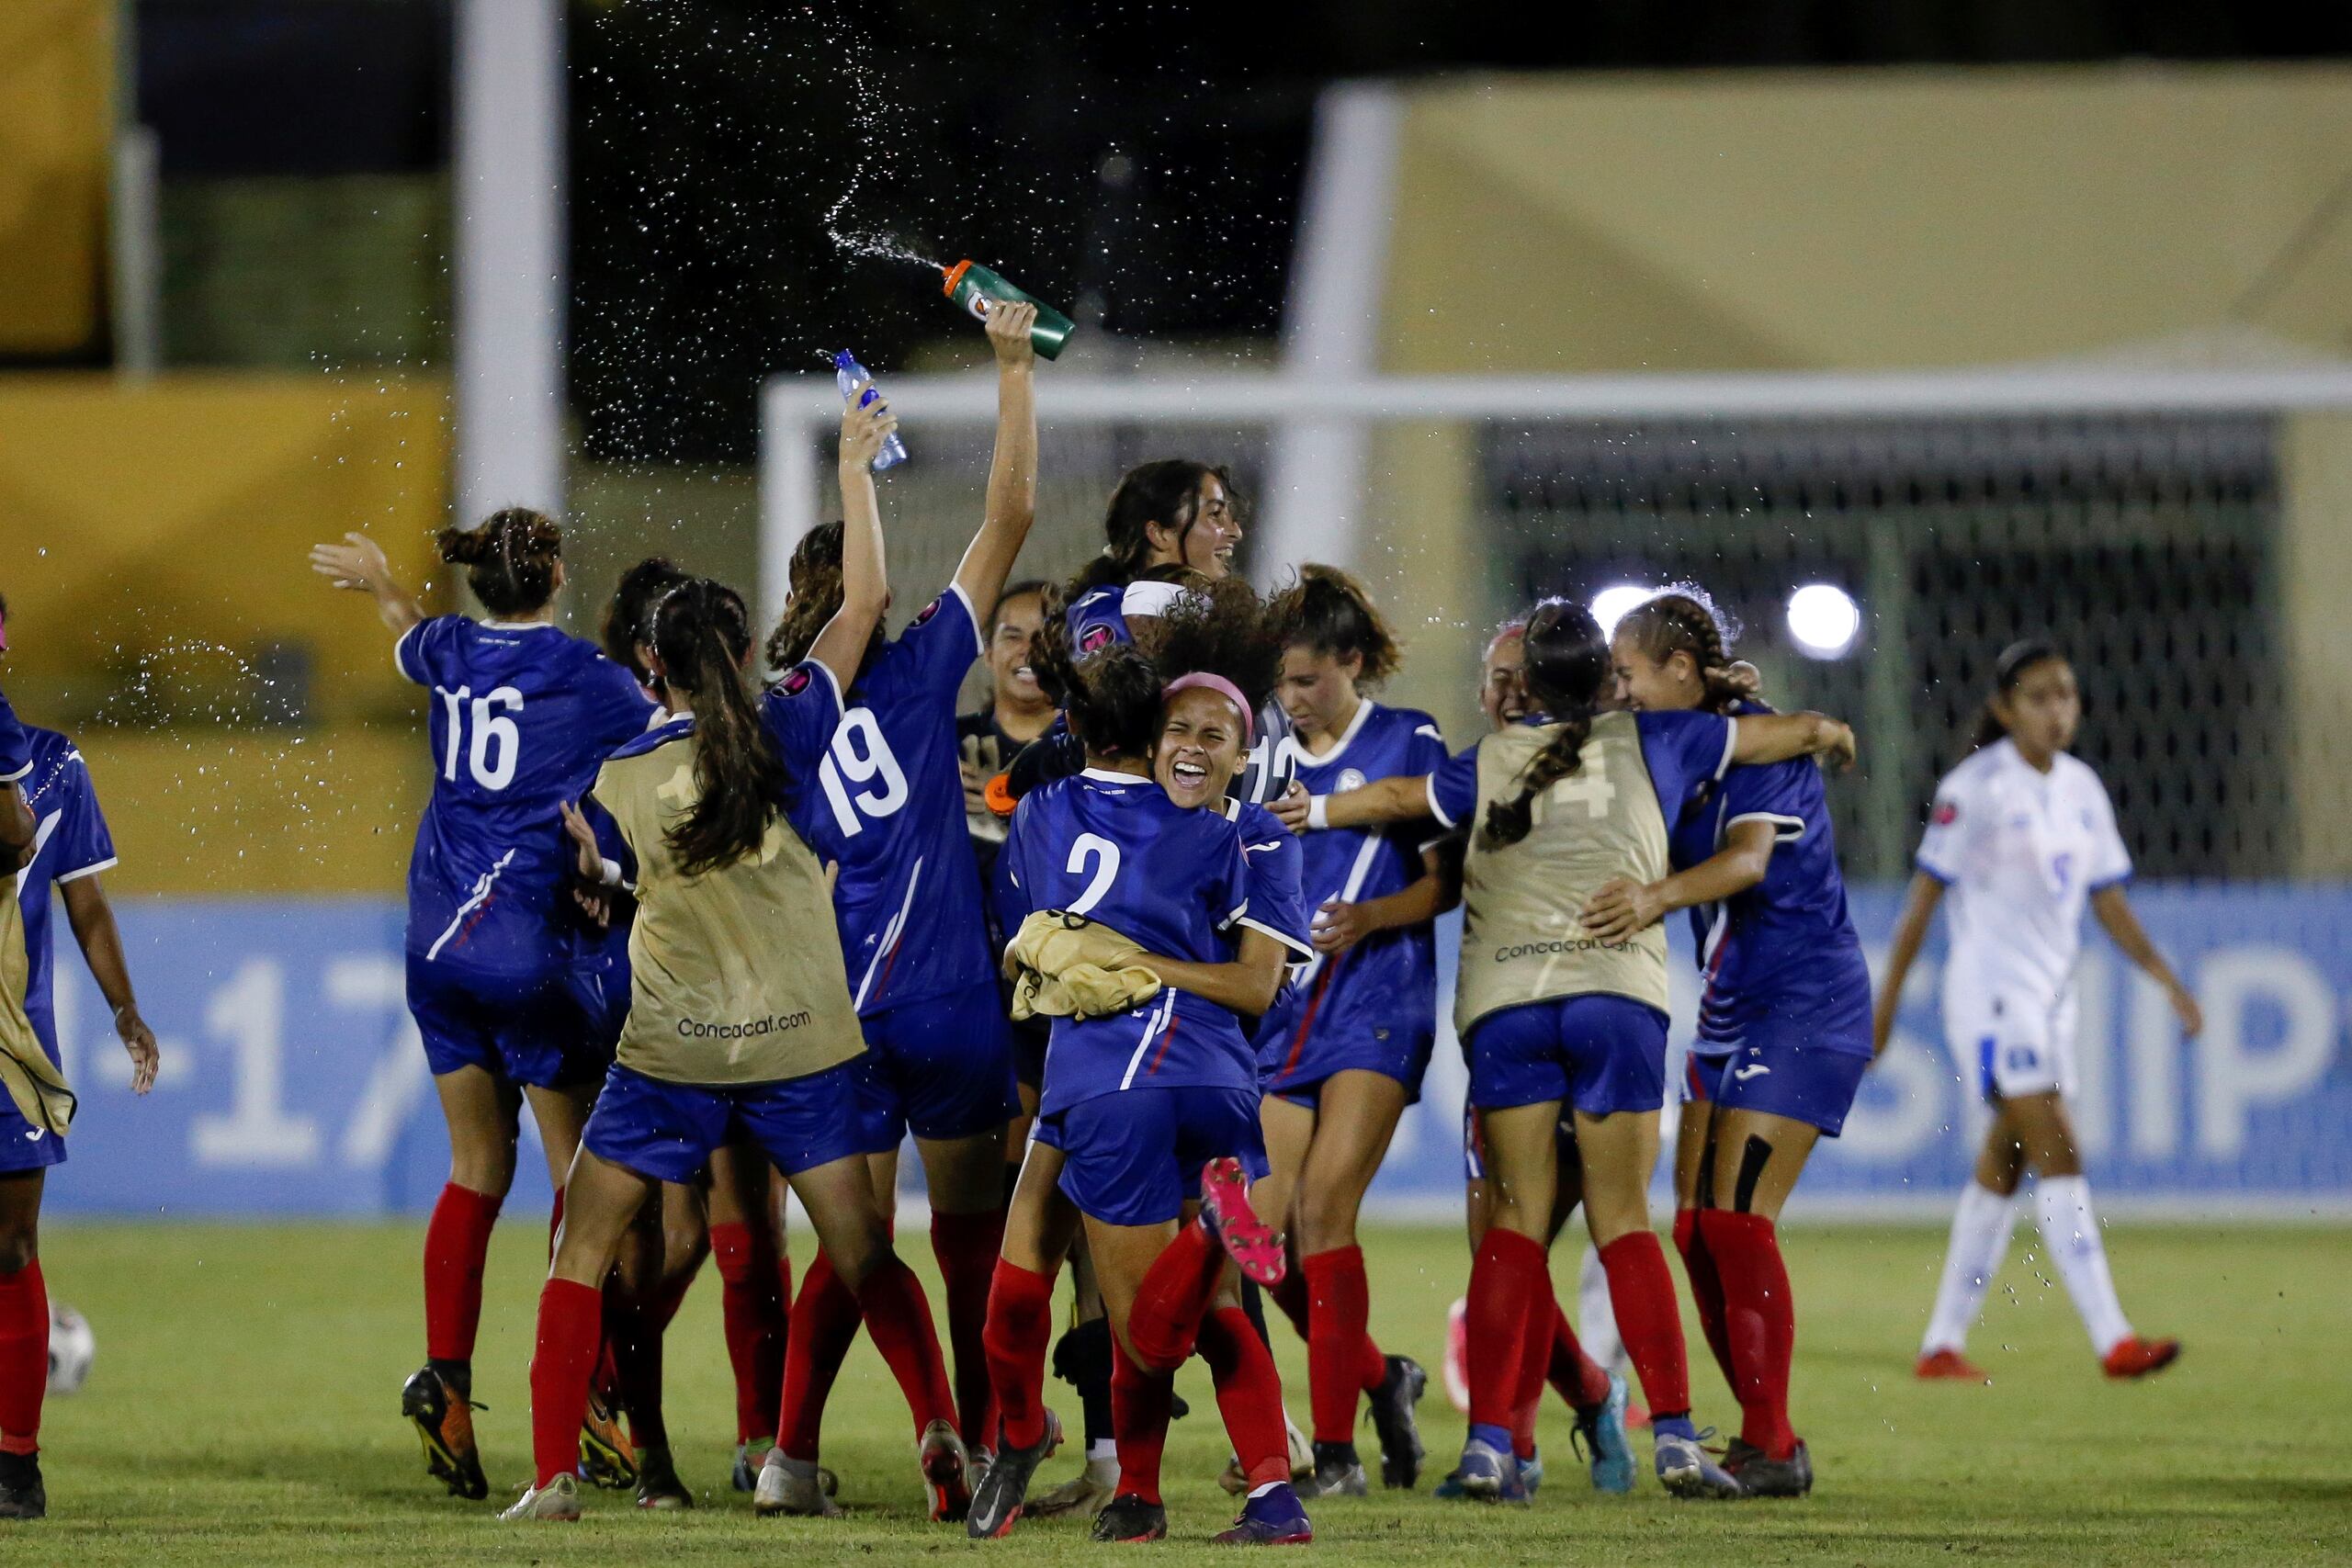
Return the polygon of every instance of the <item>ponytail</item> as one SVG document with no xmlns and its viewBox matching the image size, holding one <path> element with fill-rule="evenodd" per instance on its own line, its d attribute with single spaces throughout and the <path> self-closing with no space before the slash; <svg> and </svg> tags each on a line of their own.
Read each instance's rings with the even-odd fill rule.
<svg viewBox="0 0 2352 1568">
<path fill-rule="evenodd" d="M 2015 641 L 2001 652 L 1996 660 L 1994 692 L 1979 709 L 1975 728 L 1968 750 L 1972 754 L 2007 737 L 2008 730 L 1996 711 L 1996 702 L 2012 692 L 2030 670 L 2043 662 L 2066 657 L 2052 641 L 2040 636 Z"/>
<path fill-rule="evenodd" d="M 1487 805 L 1481 841 L 1490 851 L 1519 842 L 1532 829 L 1532 803 L 1556 783 L 1578 771 L 1582 746 L 1590 734 L 1600 696 L 1611 671 L 1608 640 L 1589 610 L 1569 600 L 1547 599 L 1530 616 L 1524 637 L 1526 658 L 1524 678 L 1529 691 L 1558 732 L 1521 770 L 1515 797 Z"/>
<path fill-rule="evenodd" d="M 670 828 L 666 839 L 683 874 L 692 877 L 717 871 L 758 852 L 779 809 L 787 782 L 785 767 L 769 741 L 754 695 L 741 669 L 752 641 L 749 614 L 740 593 L 709 579 L 697 579 L 680 585 L 662 600 L 653 617 L 653 647 L 667 670 L 668 685 L 691 698 L 696 731 L 695 778 L 698 796 L 686 817 Z"/>
<path fill-rule="evenodd" d="M 600 642 L 608 658 L 630 670 L 641 684 L 651 687 L 656 683 L 650 671 L 641 661 L 639 646 L 650 643 L 652 614 L 670 591 L 689 580 L 689 575 L 665 557 L 654 556 L 644 558 L 627 570 L 617 581 L 601 629 Z"/>
<path fill-rule="evenodd" d="M 435 539 L 443 561 L 468 567 L 468 587 L 487 610 L 498 616 L 528 615 L 543 608 L 553 596 L 562 536 L 559 525 L 544 514 L 527 508 L 514 507 L 499 510 L 476 529 L 443 528 Z"/>
<path fill-rule="evenodd" d="M 1754 665 L 1730 659 L 1728 649 L 1737 632 L 1703 592 L 1693 585 L 1663 590 L 1634 607 L 1617 622 L 1616 636 L 1629 636 L 1653 663 L 1661 663 L 1677 651 L 1690 655 L 1702 685 L 1700 708 L 1718 714 L 1728 712 L 1743 700 L 1753 698 L 1760 687 L 1760 676 Z"/>
</svg>

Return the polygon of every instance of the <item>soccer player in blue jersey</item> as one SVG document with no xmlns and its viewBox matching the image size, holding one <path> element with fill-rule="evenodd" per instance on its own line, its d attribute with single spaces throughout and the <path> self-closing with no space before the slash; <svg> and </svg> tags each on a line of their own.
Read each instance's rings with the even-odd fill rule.
<svg viewBox="0 0 2352 1568">
<path fill-rule="evenodd" d="M 1105 547 L 1068 584 L 1064 612 L 1072 649 L 1081 657 L 1114 643 L 1135 641 L 1138 623 L 1164 616 L 1183 588 L 1172 578 L 1187 571 L 1212 581 L 1229 577 L 1243 534 L 1239 499 L 1227 470 L 1195 460 L 1171 458 L 1145 463 L 1125 474 L 1111 498 L 1104 521 Z"/>
<path fill-rule="evenodd" d="M 1676 1238 L 1708 1343 L 1743 1409 L 1743 1426 L 1724 1463 L 1750 1496 L 1800 1496 L 1811 1490 L 1810 1455 L 1789 1424 L 1787 1397 L 1795 1325 L 1792 1292 L 1774 1226 L 1818 1137 L 1838 1135 L 1871 1058 L 1870 973 L 1848 910 L 1820 768 L 1804 759 L 1733 770 L 1670 830 L 1671 874 L 1645 884 L 1621 878 L 1596 890 L 1583 925 L 1600 941 L 1623 941 L 1676 909 L 1690 908 L 1703 986 L 1677 1149 Z M 1612 658 L 1622 700 L 1637 712 L 1705 711 L 1744 716 L 1770 711 L 1754 700 L 1754 671 L 1731 661 L 1720 617 L 1696 590 L 1657 593 L 1623 616 L 1612 633 Z"/>
<path fill-rule="evenodd" d="M 430 1472 L 461 1496 L 487 1495 L 469 1417 L 470 1369 L 490 1234 L 514 1172 L 517 1099 L 529 1102 L 559 1194 L 605 1061 L 571 987 L 582 938 L 566 881 L 570 863 L 558 807 L 583 792 L 605 756 L 644 729 L 656 708 L 627 669 L 555 626 L 556 600 L 564 581 L 560 529 L 539 513 L 511 507 L 473 530 L 444 529 L 437 541 L 443 560 L 466 568 L 468 585 L 489 616 L 425 615 L 413 594 L 394 581 L 381 549 L 360 533 L 311 549 L 311 567 L 336 587 L 368 594 L 397 639 L 393 655 L 401 675 L 427 689 L 433 794 L 420 819 L 409 875 L 407 989 L 451 1139 L 452 1168 L 428 1226 L 424 1253 L 427 1364 L 404 1385 L 401 1408 L 422 1437 Z M 626 1441 L 604 1411 L 584 1439 L 602 1462 L 628 1474 Z"/>
<path fill-rule="evenodd" d="M 159 1062 L 154 1036 L 140 1014 L 115 920 L 99 876 L 117 863 L 114 849 L 83 756 L 63 734 L 21 724 L 0 696 L 0 876 L 14 883 L 0 897 L 0 1075 L 7 1092 L 0 1097 L 0 1519 L 43 1518 L 47 1503 L 39 1458 L 40 1424 L 48 1375 L 50 1306 L 39 1257 L 38 1226 L 47 1169 L 64 1161 L 74 1098 L 63 1079 L 54 1007 L 53 890 L 112 1014 L 116 1032 L 131 1057 L 131 1087 L 140 1095 L 153 1088 Z M 6 653 L 6 604 L 0 599 L 0 656 Z"/>
<path fill-rule="evenodd" d="M 1435 1033 L 1434 919 L 1444 900 L 1438 848 L 1407 827 L 1310 830 L 1304 835 L 1304 886 L 1315 915 L 1316 956 L 1263 1021 L 1256 1035 L 1271 1178 L 1258 1202 L 1286 1216 L 1299 1267 L 1274 1293 L 1308 1345 L 1317 1495 L 1364 1495 L 1368 1484 L 1352 1440 L 1360 1397 L 1370 1397 L 1386 1486 L 1415 1485 L 1422 1452 L 1413 1412 L 1427 1376 L 1411 1358 L 1385 1356 L 1368 1332 L 1369 1286 L 1356 1233 L 1358 1211 L 1406 1106 L 1417 1100 Z M 1446 761 L 1437 724 L 1421 711 L 1386 707 L 1364 694 L 1398 668 L 1396 644 L 1361 584 L 1335 568 L 1307 564 L 1295 586 L 1274 598 L 1269 617 L 1283 655 L 1277 697 L 1295 727 L 1289 748 L 1299 784 L 1311 795 L 1330 796 L 1390 775 L 1426 776 Z"/>
<path fill-rule="evenodd" d="M 1732 765 L 1829 751 L 1851 760 L 1851 732 L 1822 716 L 1600 712 L 1613 676 L 1607 639 L 1583 606 L 1555 599 L 1537 607 L 1524 637 L 1526 688 L 1542 718 L 1490 736 L 1425 779 L 1395 778 L 1328 800 L 1325 818 L 1337 825 L 1435 816 L 1442 824 L 1474 824 L 1464 867 L 1464 925 L 1455 1020 L 1466 1042 L 1497 1208 L 1474 1269 L 1469 1295 L 1471 1427 L 1459 1467 L 1464 1495 L 1491 1500 L 1521 1496 L 1510 1428 L 1523 1359 L 1548 1354 L 1553 1338 L 1544 1253 L 1557 1179 L 1557 1127 L 1563 1104 L 1573 1106 L 1588 1223 L 1610 1278 L 1618 1324 L 1652 1406 L 1657 1476 L 1668 1490 L 1689 1497 L 1737 1497 L 1740 1484 L 1705 1455 L 1690 1419 L 1687 1364 L 1671 1281 L 1645 1207 L 1664 1096 L 1667 984 L 1664 933 L 1655 928 L 1610 942 L 1582 935 L 1577 923 L 1590 895 L 1617 877 L 1653 882 L 1667 872 L 1668 826 Z"/>
<path fill-rule="evenodd" d="M 1001 1000 L 961 779 L 956 699 L 970 666 L 985 650 L 985 627 L 1035 518 L 1036 468 L 1031 304 L 992 310 L 987 330 L 999 366 L 999 428 L 982 521 L 949 584 L 895 640 L 872 642 L 847 686 L 845 711 L 811 786 L 797 793 L 792 825 L 837 874 L 833 895 L 853 995 L 869 1049 L 854 1069 L 860 1088 L 860 1140 L 883 1208 L 894 1203 L 899 1145 L 910 1130 L 923 1163 L 956 1366 L 962 1438 L 976 1451 L 992 1448 L 995 1422 L 982 1337 L 990 1275 L 1003 1237 L 1003 1130 L 1019 1111 L 1011 1032 Z M 786 1352 L 780 1452 L 796 1466 L 815 1466 L 826 1394 L 858 1327 L 856 1303 L 820 1253 L 804 1275 Z M 816 529 L 793 554 L 790 602 L 767 648 L 774 667 L 794 665 L 841 602 L 840 529 Z M 962 1518 L 968 1496 L 936 1498 L 937 1517 Z"/>
</svg>

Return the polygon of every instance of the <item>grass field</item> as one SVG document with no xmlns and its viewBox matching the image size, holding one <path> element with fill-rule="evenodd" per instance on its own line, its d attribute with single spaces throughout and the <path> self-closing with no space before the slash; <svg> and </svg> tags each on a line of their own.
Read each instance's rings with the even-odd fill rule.
<svg viewBox="0 0 2352 1568">
<path fill-rule="evenodd" d="M 1596 1497 L 1568 1462 L 1565 1412 L 1545 1412 L 1554 1478 L 1530 1511 L 1475 1509 L 1402 1494 L 1318 1503 L 1317 1551 L 1363 1562 L 2346 1562 L 2352 1554 L 2352 1372 L 2339 1350 L 2352 1293 L 2352 1247 L 2342 1231 L 2233 1228 L 2119 1228 L 2110 1242 L 2124 1298 L 2143 1329 L 2182 1333 L 2189 1348 L 2175 1370 L 2144 1386 L 2104 1382 L 2064 1295 L 2016 1250 L 1973 1349 L 1994 1376 L 1992 1386 L 1918 1385 L 1907 1374 L 1940 1254 L 1941 1234 L 1923 1228 L 1798 1230 L 1788 1247 L 1801 1308 L 1796 1420 L 1815 1451 L 1820 1489 L 1803 1504 L 1669 1505 L 1647 1478 L 1633 1498 Z M 836 1398 L 826 1460 L 843 1475 L 844 1520 L 763 1523 L 725 1484 L 732 1417 L 714 1275 L 699 1281 L 671 1337 L 669 1409 L 682 1471 L 707 1506 L 691 1515 L 645 1516 L 604 1493 L 581 1527 L 515 1529 L 426 1484 L 414 1439 L 396 1416 L 398 1385 L 421 1358 L 414 1227 L 56 1226 L 43 1239 L 51 1289 L 91 1317 L 101 1347 L 90 1386 L 50 1405 L 44 1438 L 52 1517 L 42 1525 L 0 1526 L 0 1562 L 171 1565 L 338 1562 L 685 1564 L 761 1557 L 812 1563 L 972 1551 L 1055 1562 L 1099 1554 L 1077 1524 L 1041 1522 L 992 1547 L 922 1521 L 903 1407 L 879 1362 L 863 1343 Z M 476 1378 L 486 1463 L 500 1498 L 527 1479 L 527 1383 L 539 1227 L 516 1223 L 497 1245 Z M 1444 1311 L 1467 1274 L 1458 1235 L 1396 1230 L 1367 1236 L 1381 1340 L 1436 1365 Z M 1227 1452 L 1197 1362 L 1181 1383 L 1199 1413 L 1175 1427 L 1166 1469 L 1173 1540 L 1155 1558 L 1195 1558 L 1231 1509 L 1211 1481 Z M 1461 1424 L 1435 1387 L 1421 1409 L 1438 1475 L 1448 1466 Z M 1736 1427 L 1736 1410 L 1702 1347 L 1693 1371 L 1701 1418 Z M 1295 1410 L 1304 1413 L 1304 1356 L 1285 1329 L 1276 1344 Z M 1056 1382 L 1048 1395 L 1075 1416 L 1075 1401 Z"/>
</svg>

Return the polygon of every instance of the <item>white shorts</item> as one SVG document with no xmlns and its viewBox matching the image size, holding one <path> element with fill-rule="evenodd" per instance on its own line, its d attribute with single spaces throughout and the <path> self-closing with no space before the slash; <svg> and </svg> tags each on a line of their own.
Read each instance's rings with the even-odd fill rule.
<svg viewBox="0 0 2352 1568">
<path fill-rule="evenodd" d="M 1948 1044 L 1966 1072 L 1974 1072 L 1979 1093 L 1988 1100 L 2017 1098 L 2053 1092 L 2071 1099 L 2077 1086 L 2075 1043 L 2077 1010 L 2076 996 L 2071 985 L 2054 1006 L 1973 987 L 1947 986 L 1944 998 L 1944 1022 Z"/>
</svg>

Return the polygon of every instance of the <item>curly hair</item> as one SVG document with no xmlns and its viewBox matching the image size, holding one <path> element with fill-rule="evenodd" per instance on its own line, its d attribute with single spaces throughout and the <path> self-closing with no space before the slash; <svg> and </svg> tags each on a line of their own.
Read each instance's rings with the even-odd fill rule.
<svg viewBox="0 0 2352 1568">
<path fill-rule="evenodd" d="M 1616 624 L 1615 637 L 1631 637 L 1646 657 L 1658 664 L 1679 651 L 1690 657 L 1703 687 L 1701 707 L 1721 714 L 1758 691 L 1758 674 L 1753 666 L 1731 660 L 1728 649 L 1736 631 L 1701 589 L 1686 585 L 1660 591 L 1632 609 Z"/>
<path fill-rule="evenodd" d="M 558 524 L 539 512 L 514 506 L 493 513 L 478 529 L 442 528 L 435 539 L 443 561 L 466 567 L 469 588 L 486 609 L 497 616 L 528 615 L 544 607 L 554 593 L 556 570 L 561 555 L 562 533 Z"/>
<path fill-rule="evenodd" d="M 1363 660 L 1356 684 L 1374 687 L 1394 674 L 1401 663 L 1400 651 L 1392 633 L 1362 583 L 1339 568 L 1308 562 L 1298 569 L 1296 582 L 1271 601 L 1268 618 L 1277 642 L 1286 647 L 1301 646 L 1339 660 L 1356 655 Z"/>
<path fill-rule="evenodd" d="M 843 602 L 842 560 L 844 525 L 837 519 L 819 525 L 802 537 L 793 553 L 788 569 L 788 593 L 786 609 L 765 641 L 765 656 L 771 671 L 781 671 L 806 660 L 814 642 Z M 860 660 L 861 671 L 884 644 L 884 635 L 878 623 Z"/>
<path fill-rule="evenodd" d="M 1151 633 L 1150 659 L 1165 683 L 1190 673 L 1204 672 L 1220 676 L 1239 689 L 1254 708 L 1261 706 L 1275 688 L 1280 673 L 1282 643 L 1271 634 L 1272 610 L 1244 580 L 1231 578 L 1196 584 L 1174 603 Z"/>
<path fill-rule="evenodd" d="M 758 852 L 783 803 L 787 773 L 762 722 L 758 701 L 741 667 L 752 641 L 750 615 L 740 593 L 710 579 L 697 579 L 676 587 L 662 600 L 653 616 L 652 645 L 668 671 L 670 685 L 692 697 L 696 743 L 694 775 L 698 795 L 686 817 L 672 826 L 666 836 L 683 874 L 693 876 L 716 871 Z"/>
<path fill-rule="evenodd" d="M 1521 769 L 1514 799 L 1489 803 L 1483 826 L 1483 843 L 1490 850 L 1521 841 L 1532 828 L 1532 803 L 1558 781 L 1577 772 L 1582 745 L 1589 734 L 1600 694 L 1611 673 L 1610 641 L 1589 609 L 1572 601 L 1556 598 L 1542 601 L 1529 617 L 1524 637 L 1526 658 L 1524 678 L 1530 694 L 1543 708 L 1558 733 Z"/>
<path fill-rule="evenodd" d="M 1166 458 L 1142 464 L 1124 476 L 1109 502 L 1104 523 L 1105 543 L 1101 552 L 1072 576 L 1066 587 L 1071 599 L 1093 588 L 1132 581 L 1143 573 L 1151 547 L 1146 525 L 1155 522 L 1176 532 L 1180 549 L 1195 521 L 1202 484 L 1214 476 L 1227 491 L 1229 505 L 1238 514 L 1243 501 L 1227 468 L 1193 459 Z"/>
</svg>

